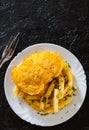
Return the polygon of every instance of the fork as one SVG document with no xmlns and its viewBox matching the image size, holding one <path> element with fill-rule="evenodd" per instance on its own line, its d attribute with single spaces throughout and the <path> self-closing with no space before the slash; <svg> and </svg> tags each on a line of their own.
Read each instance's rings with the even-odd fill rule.
<svg viewBox="0 0 89 130">
<path fill-rule="evenodd" d="M 20 32 L 17 32 L 19 33 L 15 36 L 11 36 L 2 54 L 2 56 L 0 62 L 0 69 L 4 63 L 9 60 L 10 60 L 14 53 L 16 49 L 17 45 L 19 41 L 18 35 L 19 37 Z"/>
</svg>

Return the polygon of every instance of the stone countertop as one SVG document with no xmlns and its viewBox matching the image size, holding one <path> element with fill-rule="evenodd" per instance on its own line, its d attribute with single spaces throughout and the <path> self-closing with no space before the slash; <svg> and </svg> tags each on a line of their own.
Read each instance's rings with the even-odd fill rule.
<svg viewBox="0 0 89 130">
<path fill-rule="evenodd" d="M 13 33 L 14 36 L 17 32 L 21 32 L 20 40 L 16 51 L 13 56 L 11 60 L 4 64 L 2 68 L 0 70 L 0 129 L 3 130 L 18 130 L 45 129 L 50 129 L 71 130 L 89 130 L 89 91 L 87 88 L 87 94 L 84 102 L 83 105 L 76 115 L 66 122 L 56 126 L 47 128 L 42 127 L 33 125 L 24 121 L 17 116 L 11 109 L 6 99 L 4 92 L 4 78 L 6 70 L 10 62 L 14 57 L 19 52 L 28 46 L 33 44 L 45 42 L 46 43 L 53 43 L 64 47 L 72 52 L 79 60 L 83 66 L 87 77 L 87 86 L 89 86 L 89 1 L 87 0 L 24 0 L 0 0 L 0 58 L 9 38 Z"/>
</svg>

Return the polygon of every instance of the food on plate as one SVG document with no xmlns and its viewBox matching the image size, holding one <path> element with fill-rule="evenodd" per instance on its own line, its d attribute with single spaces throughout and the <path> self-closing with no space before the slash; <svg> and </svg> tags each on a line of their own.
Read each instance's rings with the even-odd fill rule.
<svg viewBox="0 0 89 130">
<path fill-rule="evenodd" d="M 36 110 L 45 113 L 53 113 L 57 112 L 66 105 L 70 103 L 72 101 L 72 97 L 71 96 L 73 93 L 73 81 L 74 77 L 73 73 L 70 68 L 68 63 L 56 52 L 53 52 L 46 51 L 42 52 L 36 52 L 32 54 L 27 57 L 18 65 L 13 67 L 12 72 L 12 79 L 16 87 L 14 89 L 14 94 L 24 99 L 30 105 Z"/>
</svg>

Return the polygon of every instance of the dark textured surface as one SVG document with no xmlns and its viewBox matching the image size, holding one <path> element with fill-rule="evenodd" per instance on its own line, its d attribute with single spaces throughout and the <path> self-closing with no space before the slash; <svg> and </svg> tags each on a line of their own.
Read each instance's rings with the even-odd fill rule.
<svg viewBox="0 0 89 130">
<path fill-rule="evenodd" d="M 21 32 L 20 41 L 16 51 L 13 57 L 12 58 L 19 52 L 23 49 L 30 45 L 42 42 L 47 42 L 57 44 L 62 46 L 68 49 L 69 50 L 79 59 L 83 66 L 87 77 L 87 85 L 89 88 L 89 1 L 87 0 L 24 0 L 0 0 L 0 57 L 1 55 L 3 50 L 11 34 L 15 34 L 19 31 Z M 4 64 L 4 65 L 0 70 L 0 130 L 23 130 L 40 129 L 44 130 L 45 129 L 58 129 L 63 130 L 67 129 L 72 130 L 89 130 L 89 89 L 87 89 L 87 93 L 86 98 L 83 105 L 77 114 L 72 118 L 63 124 L 52 127 L 46 128 L 33 125 L 22 120 L 12 111 L 7 102 L 6 99 L 4 92 L 4 87 L 3 85 L 5 73 L 8 66 L 11 60 Z"/>
</svg>

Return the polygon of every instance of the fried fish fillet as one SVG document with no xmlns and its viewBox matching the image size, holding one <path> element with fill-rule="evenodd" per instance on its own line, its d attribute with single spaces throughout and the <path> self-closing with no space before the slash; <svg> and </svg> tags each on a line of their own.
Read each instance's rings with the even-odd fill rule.
<svg viewBox="0 0 89 130">
<path fill-rule="evenodd" d="M 52 52 L 46 51 L 44 52 L 38 52 L 34 53 L 31 55 L 25 58 L 22 62 L 22 63 L 14 67 L 13 66 L 12 73 L 12 79 L 16 86 L 18 86 L 19 89 L 28 94 L 33 95 L 39 94 L 43 91 L 44 91 L 46 84 L 48 83 L 54 78 L 60 75 L 61 72 L 63 68 L 63 61 L 61 57 L 57 52 Z"/>
</svg>

